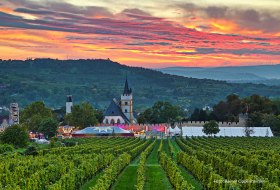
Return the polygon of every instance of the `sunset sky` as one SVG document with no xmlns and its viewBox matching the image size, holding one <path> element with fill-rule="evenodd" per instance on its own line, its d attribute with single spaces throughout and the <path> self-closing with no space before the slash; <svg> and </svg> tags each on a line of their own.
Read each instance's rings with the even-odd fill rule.
<svg viewBox="0 0 280 190">
<path fill-rule="evenodd" d="M 54 58 L 63 59 L 98 58 L 110 59 L 127 65 L 147 67 L 186 66 L 197 67 L 195 66 L 205 67 L 243 65 L 280 64 L 280 0 L 274 0 L 142 0 L 0 0 L 0 59 Z"/>
</svg>

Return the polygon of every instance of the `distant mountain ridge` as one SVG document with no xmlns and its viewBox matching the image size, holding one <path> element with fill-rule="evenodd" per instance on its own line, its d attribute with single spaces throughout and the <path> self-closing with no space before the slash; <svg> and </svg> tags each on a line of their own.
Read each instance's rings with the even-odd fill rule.
<svg viewBox="0 0 280 190">
<path fill-rule="evenodd" d="M 44 59 L 36 59 L 23 61 L 17 60 L 0 61 L 0 106 L 4 105 L 8 106 L 10 102 L 17 102 L 23 107 L 34 101 L 40 100 L 45 102 L 49 106 L 53 108 L 57 108 L 65 106 L 66 95 L 72 94 L 74 103 L 85 101 L 89 102 L 97 108 L 105 109 L 113 98 L 119 99 L 124 87 L 125 77 L 128 76 L 128 82 L 133 91 L 133 106 L 137 111 L 142 110 L 152 105 L 157 101 L 167 101 L 179 105 L 183 108 L 190 109 L 215 104 L 231 93 L 235 93 L 242 97 L 254 94 L 258 94 L 269 97 L 280 97 L 280 88 L 272 86 L 253 84 L 233 84 L 228 82 L 205 79 L 198 79 L 172 75 L 149 69 L 125 66 L 113 61 L 100 59 L 92 60 L 66 60 Z"/>
<path fill-rule="evenodd" d="M 242 83 L 249 82 L 263 84 L 272 85 L 276 85 L 280 84 L 280 64 L 275 65 L 268 65 L 246 66 L 219 67 L 204 68 L 200 67 L 171 67 L 155 69 L 164 73 L 201 79 L 206 79 L 221 80 L 225 81 Z"/>
</svg>

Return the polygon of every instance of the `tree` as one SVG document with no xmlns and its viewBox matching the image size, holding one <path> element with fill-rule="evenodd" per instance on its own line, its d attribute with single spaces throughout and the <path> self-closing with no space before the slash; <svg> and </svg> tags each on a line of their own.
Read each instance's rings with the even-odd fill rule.
<svg viewBox="0 0 280 190">
<path fill-rule="evenodd" d="M 207 135 L 217 134 L 220 130 L 217 122 L 213 120 L 212 120 L 208 122 L 203 125 L 203 127 L 202 131 Z"/>
<path fill-rule="evenodd" d="M 202 109 L 201 109 L 199 113 L 199 116 L 198 121 L 207 121 L 208 120 L 208 116 L 206 111 Z"/>
<path fill-rule="evenodd" d="M 216 116 L 219 121 L 226 121 L 227 119 L 228 110 L 228 106 L 226 102 L 222 101 L 221 100 L 218 104 L 213 107 L 213 112 L 215 116 Z"/>
<path fill-rule="evenodd" d="M 29 139 L 28 133 L 26 129 L 23 127 L 19 125 L 14 125 L 10 127 L 9 127 L 1 134 L 0 139 L 2 143 L 5 143 L 14 145 L 16 147 L 23 147 L 27 146 Z"/>
<path fill-rule="evenodd" d="M 213 112 L 219 121 L 237 121 L 237 117 L 242 111 L 242 102 L 236 94 L 231 94 L 226 97 L 226 101 L 221 101 L 216 105 L 213 108 Z"/>
<path fill-rule="evenodd" d="M 255 113 L 250 113 L 248 116 L 247 122 L 246 125 L 248 127 L 262 127 L 263 125 L 263 114 L 259 112 L 253 112 Z"/>
<path fill-rule="evenodd" d="M 250 137 L 252 133 L 253 135 L 254 133 L 254 129 L 255 128 L 246 126 L 245 128 L 244 126 L 244 132 L 246 137 Z"/>
<path fill-rule="evenodd" d="M 182 119 L 183 113 L 183 112 L 179 106 L 177 106 L 173 105 L 168 102 L 158 101 L 153 106 L 153 107 L 146 110 L 142 113 L 141 112 L 140 119 L 137 121 L 139 122 L 152 123 L 173 123 Z"/>
<path fill-rule="evenodd" d="M 79 105 L 75 105 L 72 107 L 72 111 L 71 113 L 66 115 L 65 120 L 68 124 L 72 125 L 81 129 L 88 127 L 91 125 L 95 125 L 99 122 L 98 121 L 96 117 L 96 113 L 93 107 L 88 103 L 82 103 Z"/>
<path fill-rule="evenodd" d="M 277 112 L 277 107 L 269 98 L 260 96 L 255 94 L 256 95 L 253 95 L 244 99 L 243 101 L 248 105 L 249 109 L 249 113 L 259 112 L 262 113 L 273 113 L 273 114 Z"/>
<path fill-rule="evenodd" d="M 98 123 L 102 123 L 103 121 L 103 116 L 104 118 L 103 113 L 101 110 L 95 110 L 95 116 L 98 121 Z"/>
<path fill-rule="evenodd" d="M 33 130 L 38 131 L 40 122 L 45 118 L 51 118 L 53 117 L 51 109 L 47 108 L 43 102 L 39 101 L 35 102 L 34 102 L 26 107 L 24 110 L 20 112 L 20 120 L 24 125 L 28 127 L 29 130 Z"/>
<path fill-rule="evenodd" d="M 207 121 L 209 116 L 208 115 L 207 111 L 204 111 L 206 110 L 196 108 L 191 115 L 190 118 L 191 121 Z"/>
<path fill-rule="evenodd" d="M 24 154 L 27 155 L 31 155 L 35 156 L 38 155 L 38 151 L 36 146 L 32 145 L 33 146 L 29 146 L 25 151 Z"/>
<path fill-rule="evenodd" d="M 146 123 L 146 119 L 143 114 L 140 114 L 140 115 L 137 120 L 138 124 L 145 124 Z"/>
<path fill-rule="evenodd" d="M 48 138 L 54 137 L 56 135 L 57 127 L 58 124 L 56 120 L 52 118 L 46 118 L 42 119 L 39 125 L 38 131 L 42 133 Z"/>
<path fill-rule="evenodd" d="M 277 116 L 272 114 L 264 114 L 262 118 L 262 120 L 263 126 L 267 127 L 271 127 L 271 131 L 272 130 L 274 135 L 280 135 L 280 115 Z"/>
<path fill-rule="evenodd" d="M 274 109 L 275 108 L 277 116 L 278 115 L 280 114 L 280 98 L 277 98 L 272 100 L 273 104 Z"/>
<path fill-rule="evenodd" d="M 54 119 L 60 122 L 62 122 L 65 120 L 63 120 L 65 116 L 65 114 L 66 106 L 64 106 L 58 109 L 53 110 L 53 118 L 56 118 Z"/>
<path fill-rule="evenodd" d="M 240 100 L 238 95 L 234 94 L 229 94 L 231 95 L 228 95 L 226 99 L 227 99 L 227 102 L 229 114 L 231 114 L 235 116 L 239 116 L 237 115 L 240 114 L 242 110 L 242 101 Z"/>
<path fill-rule="evenodd" d="M 199 121 L 199 117 L 200 111 L 198 108 L 196 108 L 191 115 L 190 118 L 191 121 Z"/>
</svg>

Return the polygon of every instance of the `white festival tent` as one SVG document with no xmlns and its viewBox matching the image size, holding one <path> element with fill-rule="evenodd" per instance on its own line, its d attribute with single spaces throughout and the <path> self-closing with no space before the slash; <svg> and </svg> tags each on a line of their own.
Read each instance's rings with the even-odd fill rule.
<svg viewBox="0 0 280 190">
<path fill-rule="evenodd" d="M 243 127 L 219 127 L 220 131 L 219 133 L 214 136 L 219 136 L 223 137 L 227 136 L 228 137 L 242 137 L 246 136 L 245 133 L 245 128 Z M 185 136 L 192 137 L 192 136 L 196 137 L 203 136 L 209 136 L 202 132 L 203 127 L 193 127 L 189 126 L 187 127 L 182 127 L 182 135 Z M 250 130 L 251 128 L 254 132 L 249 136 L 262 137 L 273 137 L 273 134 L 270 128 L 271 127 L 251 127 Z"/>
<path fill-rule="evenodd" d="M 181 129 L 176 125 L 174 129 L 174 134 L 181 134 Z"/>
<path fill-rule="evenodd" d="M 173 128 L 171 127 L 170 127 L 166 130 L 167 134 L 165 135 L 170 136 L 174 135 L 174 131 L 175 132 Z"/>
</svg>

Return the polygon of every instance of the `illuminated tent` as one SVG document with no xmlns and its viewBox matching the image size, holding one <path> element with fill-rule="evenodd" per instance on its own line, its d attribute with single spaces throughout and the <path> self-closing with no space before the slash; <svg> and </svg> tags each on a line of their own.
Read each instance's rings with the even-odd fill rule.
<svg viewBox="0 0 280 190">
<path fill-rule="evenodd" d="M 72 137 L 83 137 L 100 136 L 134 136 L 134 133 L 131 133 L 130 131 L 119 128 L 121 127 L 113 126 L 101 126 L 97 127 L 88 127 L 84 129 L 78 131 L 74 131 L 72 134 Z"/>
</svg>

